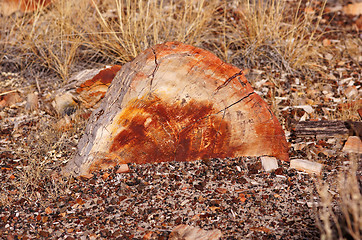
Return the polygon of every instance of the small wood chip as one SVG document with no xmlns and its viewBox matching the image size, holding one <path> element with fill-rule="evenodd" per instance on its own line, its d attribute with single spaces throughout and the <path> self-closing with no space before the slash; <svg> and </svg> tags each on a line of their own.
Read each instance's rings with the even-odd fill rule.
<svg viewBox="0 0 362 240">
<path fill-rule="evenodd" d="M 322 169 L 323 165 L 319 163 L 306 160 L 302 159 L 295 159 L 290 161 L 290 168 L 292 168 L 309 173 L 313 173 L 320 174 Z"/>
<path fill-rule="evenodd" d="M 38 94 L 36 93 L 31 93 L 27 95 L 26 109 L 30 111 L 33 111 L 38 109 L 38 102 L 39 102 L 38 98 Z"/>
<path fill-rule="evenodd" d="M 362 153 L 362 143 L 361 139 L 357 136 L 350 136 L 347 140 L 344 146 L 342 151 L 350 153 Z"/>
</svg>

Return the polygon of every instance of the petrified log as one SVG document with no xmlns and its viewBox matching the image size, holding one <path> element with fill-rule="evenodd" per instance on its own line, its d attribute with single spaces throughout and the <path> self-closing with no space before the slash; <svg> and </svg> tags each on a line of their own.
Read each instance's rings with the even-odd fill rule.
<svg viewBox="0 0 362 240">
<path fill-rule="evenodd" d="M 223 62 L 210 52 L 201 49 L 175 42 L 157 45 L 143 52 L 131 62 L 124 65 L 112 82 L 99 108 L 93 112 L 84 134 L 78 145 L 78 151 L 75 157 L 68 162 L 65 171 L 76 175 L 85 175 L 95 170 L 108 168 L 117 164 L 133 163 L 148 163 L 168 161 L 189 161 L 198 159 L 269 155 L 274 156 L 282 160 L 288 160 L 288 149 L 284 133 L 277 119 L 262 99 L 253 90 L 240 69 Z"/>
<path fill-rule="evenodd" d="M 18 11 L 23 12 L 31 12 L 46 6 L 50 4 L 53 0 L 0 0 L 0 13 L 5 15 L 6 16 L 10 15 L 13 13 Z"/>
<path fill-rule="evenodd" d="M 121 69 L 121 65 L 114 65 L 99 69 L 92 69 L 84 70 L 76 74 L 71 77 L 68 84 L 64 87 L 60 89 L 54 94 L 50 98 L 52 105 L 55 109 L 60 115 L 70 115 L 79 107 L 84 110 L 89 109 L 91 110 L 99 107 L 100 100 L 104 97 L 107 90 L 110 84 L 116 75 L 119 70 Z"/>
</svg>

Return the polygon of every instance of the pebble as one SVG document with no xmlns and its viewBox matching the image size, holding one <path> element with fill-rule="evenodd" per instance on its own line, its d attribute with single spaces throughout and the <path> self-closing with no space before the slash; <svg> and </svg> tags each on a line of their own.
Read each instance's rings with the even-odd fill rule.
<svg viewBox="0 0 362 240">
<path fill-rule="evenodd" d="M 117 169 L 116 173 L 126 173 L 130 171 L 129 166 L 128 168 L 128 164 L 120 164 L 118 170 Z"/>
<path fill-rule="evenodd" d="M 302 105 L 298 106 L 295 106 L 295 108 L 299 108 L 302 109 L 309 114 L 314 112 L 314 110 L 312 106 L 308 105 Z"/>
<path fill-rule="evenodd" d="M 278 168 L 278 163 L 276 158 L 274 157 L 268 157 L 267 156 L 259 158 L 261 159 L 263 169 L 268 172 Z"/>
</svg>

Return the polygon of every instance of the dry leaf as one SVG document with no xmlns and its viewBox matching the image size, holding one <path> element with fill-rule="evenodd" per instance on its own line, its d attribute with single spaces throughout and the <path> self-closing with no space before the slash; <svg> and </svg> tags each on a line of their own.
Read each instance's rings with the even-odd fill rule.
<svg viewBox="0 0 362 240">
<path fill-rule="evenodd" d="M 47 214 L 51 214 L 53 212 L 51 208 L 49 207 L 48 206 L 45 210 L 46 215 Z"/>
<path fill-rule="evenodd" d="M 345 14 L 352 15 L 358 15 L 362 14 L 362 2 L 360 3 L 352 3 L 347 5 L 343 7 L 343 11 Z"/>
</svg>

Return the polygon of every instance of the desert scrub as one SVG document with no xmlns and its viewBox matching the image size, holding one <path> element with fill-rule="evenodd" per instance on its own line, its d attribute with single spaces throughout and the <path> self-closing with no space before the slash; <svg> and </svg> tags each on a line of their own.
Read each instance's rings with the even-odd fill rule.
<svg viewBox="0 0 362 240">
<path fill-rule="evenodd" d="M 115 55 L 117 61 L 124 63 L 130 61 L 142 51 L 154 45 L 168 41 L 179 41 L 188 44 L 195 45 L 199 45 L 203 37 L 209 30 L 209 23 L 212 21 L 217 1 L 216 0 L 208 1 L 180 0 L 150 1 L 138 0 L 134 1 L 130 0 L 119 0 L 115 1 L 105 1 L 100 5 L 95 5 L 95 9 L 97 13 L 95 17 L 97 26 L 100 31 L 94 32 L 95 26 L 85 25 L 85 32 L 91 33 L 85 40 L 92 47 L 101 51 L 105 54 L 111 53 Z"/>
</svg>

